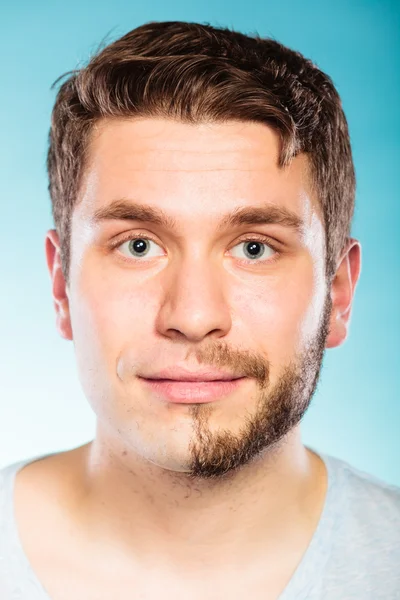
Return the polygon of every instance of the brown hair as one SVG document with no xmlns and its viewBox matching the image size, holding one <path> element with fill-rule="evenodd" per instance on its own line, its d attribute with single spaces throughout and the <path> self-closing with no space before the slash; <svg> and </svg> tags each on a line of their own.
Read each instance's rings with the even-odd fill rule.
<svg viewBox="0 0 400 600">
<path fill-rule="evenodd" d="M 317 191 L 324 218 L 326 241 L 326 275 L 330 279 L 336 271 L 338 259 L 348 240 L 354 208 L 355 177 L 347 123 L 338 94 L 330 78 L 305 57 L 272 39 L 246 35 L 224 28 L 215 28 L 209 24 L 175 22 L 151 22 L 136 28 L 98 52 L 84 68 L 67 73 L 70 77 L 60 86 L 52 114 L 47 162 L 54 223 L 60 237 L 62 269 L 67 282 L 69 274 L 71 219 L 88 153 L 89 138 L 94 123 L 103 118 L 114 118 L 131 116 L 172 118 L 186 123 L 221 122 L 232 120 L 260 122 L 273 127 L 281 137 L 280 167 L 288 165 L 293 157 L 302 152 L 309 156 L 312 181 Z"/>
</svg>

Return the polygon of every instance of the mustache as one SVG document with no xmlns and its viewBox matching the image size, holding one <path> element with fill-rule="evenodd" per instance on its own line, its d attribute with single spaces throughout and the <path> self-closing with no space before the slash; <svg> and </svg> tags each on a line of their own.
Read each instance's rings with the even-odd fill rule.
<svg viewBox="0 0 400 600">
<path fill-rule="evenodd" d="M 245 377 L 256 379 L 262 387 L 266 386 L 269 380 L 270 364 L 268 360 L 251 351 L 232 350 L 226 342 L 217 342 L 201 348 L 190 348 L 186 353 L 186 361 L 193 355 L 199 363 L 209 367 L 217 368 L 227 367 L 233 374 L 238 373 Z"/>
</svg>

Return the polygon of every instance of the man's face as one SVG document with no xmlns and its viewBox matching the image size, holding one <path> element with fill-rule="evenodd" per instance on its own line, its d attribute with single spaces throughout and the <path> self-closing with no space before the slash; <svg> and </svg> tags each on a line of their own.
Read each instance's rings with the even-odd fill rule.
<svg viewBox="0 0 400 600">
<path fill-rule="evenodd" d="M 299 422 L 307 408 L 316 385 L 328 331 L 330 300 L 324 273 L 324 230 L 319 204 L 309 185 L 306 156 L 299 155 L 286 170 L 278 167 L 279 137 L 263 124 L 237 122 L 191 125 L 160 119 L 126 120 L 101 122 L 92 136 L 89 161 L 72 221 L 70 284 L 67 291 L 70 323 L 81 383 L 105 436 L 160 467 L 204 478 L 223 476 L 275 447 Z M 144 379 L 177 365 L 192 371 L 212 367 L 243 377 L 230 392 L 207 403 L 175 403 Z M 135 214 L 141 219 L 103 218 L 114 201 L 123 201 L 137 211 L 138 206 L 161 211 L 171 222 L 152 222 L 144 212 Z M 292 214 L 292 219 L 274 223 L 260 217 L 260 210 L 269 211 L 274 222 L 280 210 Z M 254 213 L 244 220 L 229 220 L 229 216 L 246 210 Z"/>
</svg>

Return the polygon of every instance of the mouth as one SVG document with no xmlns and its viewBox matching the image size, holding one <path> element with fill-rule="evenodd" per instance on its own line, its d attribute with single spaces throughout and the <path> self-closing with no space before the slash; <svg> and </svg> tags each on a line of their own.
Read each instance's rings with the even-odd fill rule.
<svg viewBox="0 0 400 600">
<path fill-rule="evenodd" d="M 190 404 L 213 402 L 227 396 L 238 389 L 248 377 L 242 377 L 222 380 L 192 381 L 165 379 L 155 379 L 138 377 L 150 390 L 154 394 L 164 401 L 175 403 Z"/>
</svg>

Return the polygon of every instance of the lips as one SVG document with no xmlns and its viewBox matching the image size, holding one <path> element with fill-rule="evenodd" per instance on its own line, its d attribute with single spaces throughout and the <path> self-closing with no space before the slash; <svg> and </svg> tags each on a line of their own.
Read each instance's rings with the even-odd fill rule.
<svg viewBox="0 0 400 600">
<path fill-rule="evenodd" d="M 210 368 L 199 370 L 188 370 L 187 368 L 177 365 L 158 371 L 152 374 L 148 374 L 144 376 L 146 379 L 157 380 L 168 380 L 184 382 L 196 382 L 231 381 L 243 377 L 243 374 L 234 374 Z"/>
<path fill-rule="evenodd" d="M 167 379 L 154 379 L 140 378 L 151 393 L 163 401 L 187 404 L 212 402 L 224 398 L 238 389 L 247 378 L 243 377 L 233 379 L 200 381 L 198 380 L 187 381 Z"/>
</svg>

